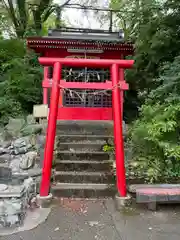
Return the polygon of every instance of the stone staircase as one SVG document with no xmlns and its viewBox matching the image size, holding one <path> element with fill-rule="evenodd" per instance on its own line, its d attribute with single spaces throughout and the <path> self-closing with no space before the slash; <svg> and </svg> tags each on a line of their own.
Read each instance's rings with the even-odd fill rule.
<svg viewBox="0 0 180 240">
<path fill-rule="evenodd" d="M 103 147 L 112 137 L 112 133 L 113 127 L 111 122 L 95 121 L 60 121 L 57 125 L 57 144 L 56 149 L 57 153 L 55 163 L 55 175 L 51 190 L 54 196 L 63 197 L 90 198 L 111 196 L 115 194 L 113 167 L 113 157 L 103 151 Z"/>
</svg>

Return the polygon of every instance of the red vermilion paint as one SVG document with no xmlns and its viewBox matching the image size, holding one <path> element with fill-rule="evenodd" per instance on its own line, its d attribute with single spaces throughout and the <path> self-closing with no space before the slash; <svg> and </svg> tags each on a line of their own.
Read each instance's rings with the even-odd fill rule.
<svg viewBox="0 0 180 240">
<path fill-rule="evenodd" d="M 104 60 L 100 59 L 76 59 L 54 58 L 44 58 L 39 58 L 40 63 L 44 65 L 54 65 L 53 78 L 51 90 L 50 109 L 48 123 L 46 142 L 45 149 L 43 170 L 42 175 L 42 179 L 40 189 L 40 196 L 47 196 L 49 193 L 51 174 L 52 163 L 53 157 L 54 144 L 56 131 L 56 122 L 58 114 L 58 109 L 60 86 L 60 81 L 61 77 L 62 65 L 70 66 L 85 67 L 95 67 L 93 68 L 102 67 L 110 67 L 111 70 L 112 88 L 113 89 L 112 94 L 113 116 L 114 124 L 115 152 L 116 156 L 116 164 L 117 186 L 119 195 L 123 197 L 126 196 L 126 180 L 125 176 L 124 155 L 123 133 L 122 124 L 122 97 L 121 91 L 127 89 L 127 86 L 119 73 L 119 68 L 131 68 L 134 62 L 133 60 L 120 60 L 108 59 Z M 122 86 L 120 88 L 116 87 L 119 82 L 122 82 Z M 108 85 L 102 85 L 102 89 L 109 87 L 109 82 Z M 100 89 L 99 83 L 96 87 Z M 88 112 L 86 112 L 87 118 L 88 120 Z M 80 84 L 79 82 L 77 87 L 79 88 Z M 90 111 L 96 111 L 94 108 Z M 91 82 L 92 88 L 93 90 L 93 86 Z M 74 115 L 75 113 L 75 107 L 74 109 Z M 63 118 L 66 118 L 65 114 Z M 73 119 L 73 116 L 70 117 Z M 73 83 L 74 85 L 77 83 Z M 68 114 L 72 114 L 71 112 Z M 90 85 L 87 86 L 91 87 Z"/>
</svg>

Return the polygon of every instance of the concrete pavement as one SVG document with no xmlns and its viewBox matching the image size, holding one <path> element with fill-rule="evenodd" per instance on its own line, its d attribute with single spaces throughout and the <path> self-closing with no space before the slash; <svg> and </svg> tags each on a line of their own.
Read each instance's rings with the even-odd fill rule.
<svg viewBox="0 0 180 240">
<path fill-rule="evenodd" d="M 47 221 L 40 225 L 35 229 L 4 237 L 0 237 L 0 240 L 68 240 L 141 240 L 180 240 L 180 206 L 161 206 L 158 212 L 149 212 L 146 208 L 134 206 L 126 209 L 118 213 L 114 208 L 114 204 L 112 199 L 100 200 L 79 200 L 57 199 L 53 205 L 51 213 L 48 218 Z"/>
</svg>

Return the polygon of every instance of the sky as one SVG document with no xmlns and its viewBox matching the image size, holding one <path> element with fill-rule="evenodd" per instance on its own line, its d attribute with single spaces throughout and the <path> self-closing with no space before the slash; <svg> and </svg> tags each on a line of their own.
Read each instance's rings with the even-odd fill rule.
<svg viewBox="0 0 180 240">
<path fill-rule="evenodd" d="M 96 15 L 92 12 L 94 11 L 89 11 L 89 10 L 85 12 L 83 10 L 73 9 L 66 9 L 64 12 L 63 10 L 62 19 L 65 20 L 66 24 L 70 26 L 86 28 L 93 28 L 98 29 L 102 27 L 100 22 L 98 19 L 98 15 Z M 97 0 L 96 3 L 96 7 L 103 8 L 107 8 L 108 6 L 108 0 Z M 73 0 L 69 3 L 79 3 L 82 5 L 88 5 L 87 1 L 85 0 L 84 1 L 85 4 L 83 4 L 83 0 Z M 61 4 L 62 4 L 62 0 L 54 0 L 54 3 Z M 103 24 L 105 28 L 109 28 L 108 27 L 107 23 L 105 23 Z M 89 5 L 93 5 L 94 7 L 94 4 L 89 3 Z"/>
<path fill-rule="evenodd" d="M 100 22 L 99 18 L 100 19 L 102 19 L 100 14 L 94 14 L 94 12 L 92 10 L 84 12 L 84 10 L 72 9 L 67 9 L 63 11 L 62 15 L 62 19 L 65 20 L 66 25 L 70 27 L 88 28 L 97 29 L 104 29 L 108 30 L 109 26 L 109 22 L 105 21 Z M 98 8 L 108 8 L 109 2 L 109 0 L 71 0 L 70 3 L 74 4 L 78 4 L 78 3 L 85 6 L 92 5 Z M 68 0 L 54 0 L 54 3 L 61 5 Z M 9 34 L 5 32 L 3 34 L 5 38 L 9 38 Z M 105 14 L 105 12 L 101 12 L 101 14 Z M 34 0 L 35 2 L 37 1 L 35 0 Z M 31 1 L 33 0 L 29 0 Z"/>
</svg>

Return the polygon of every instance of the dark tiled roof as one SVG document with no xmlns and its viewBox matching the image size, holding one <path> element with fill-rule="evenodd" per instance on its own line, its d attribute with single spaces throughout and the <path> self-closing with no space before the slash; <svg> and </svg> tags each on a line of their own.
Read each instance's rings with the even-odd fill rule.
<svg viewBox="0 0 180 240">
<path fill-rule="evenodd" d="M 38 52 L 40 49 L 53 48 L 58 48 L 65 49 L 69 48 L 78 49 L 80 48 L 90 50 L 101 50 L 116 51 L 120 51 L 124 53 L 124 55 L 130 55 L 134 53 L 134 47 L 132 43 L 130 42 L 125 42 L 120 33 L 116 32 L 96 30 L 83 29 L 79 29 L 79 31 L 76 29 L 72 29 L 67 31 L 67 29 L 63 30 L 64 29 L 57 30 L 59 29 L 49 30 L 49 34 L 48 36 L 40 37 L 28 37 L 27 40 L 27 44 L 29 48 L 36 49 Z"/>
<path fill-rule="evenodd" d="M 93 30 L 79 29 L 79 31 L 75 30 L 75 29 L 67 31 L 67 29 L 63 30 L 64 29 L 58 30 L 59 29 L 49 30 L 49 36 L 45 37 L 48 38 L 53 39 L 57 39 L 68 40 L 66 39 L 73 40 L 79 40 L 90 41 L 109 42 L 114 42 L 121 43 L 124 41 L 122 37 L 119 34 L 119 32 L 111 32 L 107 31 Z"/>
</svg>

